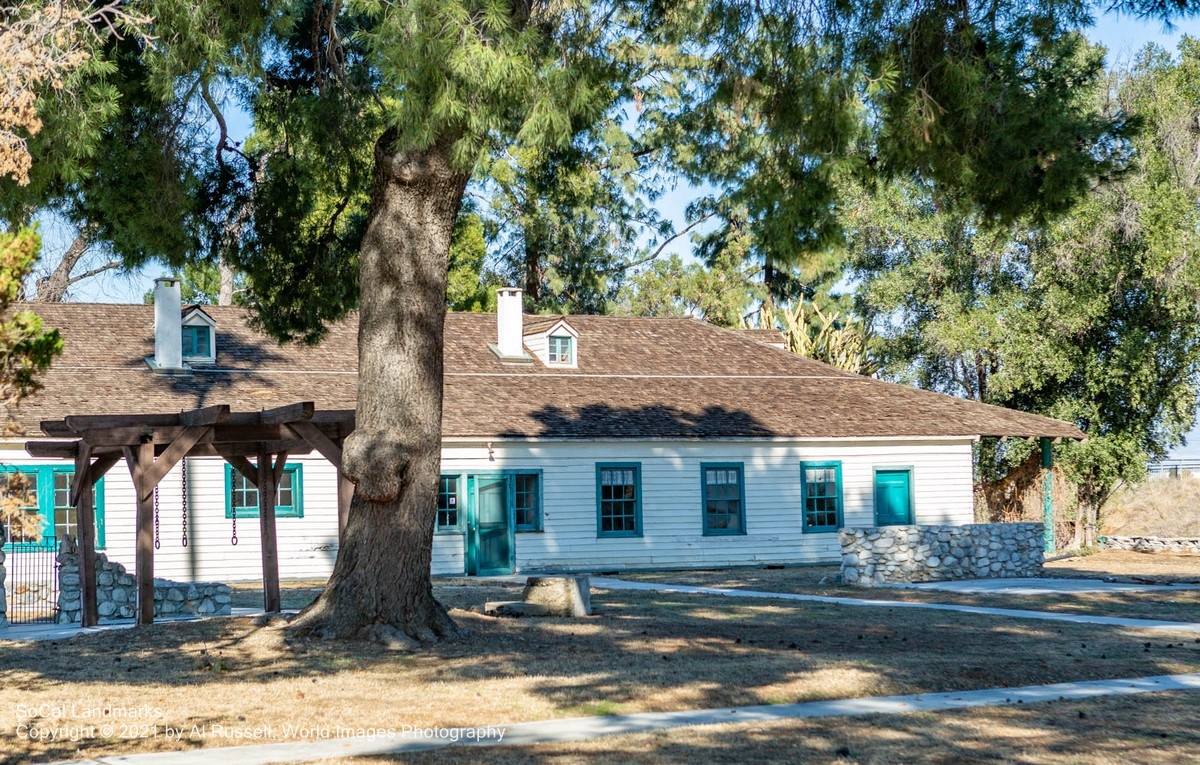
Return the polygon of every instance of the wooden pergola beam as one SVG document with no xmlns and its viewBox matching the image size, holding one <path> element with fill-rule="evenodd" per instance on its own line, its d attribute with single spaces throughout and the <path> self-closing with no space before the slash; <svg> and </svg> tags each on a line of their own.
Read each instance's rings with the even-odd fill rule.
<svg viewBox="0 0 1200 765">
<path fill-rule="evenodd" d="M 186 428 L 190 428 L 217 425 L 226 422 L 231 414 L 229 406 L 222 404 L 191 411 L 179 413 L 179 424 Z"/>
<path fill-rule="evenodd" d="M 287 426 L 332 464 L 340 470 L 342 463 L 342 448 L 318 427 L 310 422 L 292 422 Z"/>
<path fill-rule="evenodd" d="M 45 441 L 30 441 L 25 444 L 26 450 L 32 457 L 47 458 L 74 459 L 78 453 L 79 447 L 79 441 L 62 442 L 58 441 L 49 442 Z"/>
<path fill-rule="evenodd" d="M 195 444 L 211 432 L 212 426 L 198 426 L 185 429 L 157 458 L 146 472 L 144 477 L 149 491 L 152 491 L 179 461 L 185 458 Z"/>
<path fill-rule="evenodd" d="M 260 417 L 263 424 L 281 424 L 311 420 L 314 414 L 315 407 L 313 402 L 308 401 L 261 411 Z"/>
<path fill-rule="evenodd" d="M 231 443 L 209 444 L 198 444 L 188 453 L 188 457 L 224 457 L 228 455 L 249 456 L 255 456 L 262 450 L 264 446 L 273 447 L 275 451 L 287 451 L 294 455 L 306 455 L 314 451 L 306 442 L 297 439 L 286 441 Z"/>
<path fill-rule="evenodd" d="M 231 453 L 223 453 L 219 455 L 241 475 L 253 485 L 257 488 L 259 485 L 259 478 L 257 468 L 251 463 L 244 456 L 230 452 Z"/>
<path fill-rule="evenodd" d="M 71 437 L 75 437 L 76 434 L 68 428 L 65 422 L 61 420 L 44 420 L 39 423 L 39 428 L 48 436 L 54 438 Z"/>
</svg>

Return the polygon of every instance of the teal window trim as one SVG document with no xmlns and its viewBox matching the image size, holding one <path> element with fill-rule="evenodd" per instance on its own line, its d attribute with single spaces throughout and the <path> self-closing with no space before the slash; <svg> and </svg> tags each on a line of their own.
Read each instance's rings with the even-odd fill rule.
<svg viewBox="0 0 1200 765">
<path fill-rule="evenodd" d="M 288 505 L 281 505 L 277 504 L 275 510 L 276 518 L 303 518 L 303 467 L 301 463 L 285 463 L 284 473 L 291 476 L 292 504 Z M 225 518 L 231 518 L 233 506 L 232 498 L 235 478 L 243 478 L 236 470 L 226 462 L 225 467 Z M 239 518 L 259 518 L 259 509 L 256 503 L 253 507 L 243 506 L 238 506 L 237 513 Z M 258 488 L 252 487 L 256 493 Z"/>
<path fill-rule="evenodd" d="M 602 538 L 641 537 L 643 533 L 642 512 L 642 490 L 641 462 L 606 462 L 596 464 L 597 537 Z M 604 500 L 603 493 L 602 475 L 607 470 L 633 470 L 633 488 L 634 498 L 630 499 L 614 499 Z M 632 501 L 633 516 L 635 529 L 631 530 L 604 530 L 604 506 L 606 501 L 611 503 L 616 501 L 627 502 Z"/>
<path fill-rule="evenodd" d="M 508 506 L 513 508 L 514 520 L 514 531 L 520 533 L 541 533 L 543 529 L 543 471 L 539 469 L 510 469 L 472 475 L 477 477 L 485 475 L 492 479 L 503 478 L 506 482 L 506 499 Z M 444 535 L 463 534 L 466 526 L 466 506 L 464 502 L 467 474 L 441 474 L 439 478 L 439 512 L 443 511 L 440 505 L 442 490 L 441 481 L 448 479 L 457 479 L 458 483 L 456 488 L 457 524 L 453 525 L 439 524 L 435 523 L 435 534 Z M 534 517 L 532 523 L 521 523 L 518 519 L 518 478 L 523 476 L 534 477 L 535 486 L 532 492 Z"/>
<path fill-rule="evenodd" d="M 574 338 L 569 335 L 552 335 L 548 337 L 548 358 L 550 363 L 557 364 L 569 365 L 574 363 Z"/>
<path fill-rule="evenodd" d="M 0 466 L 0 473 L 20 473 L 37 475 L 37 487 L 38 511 L 43 520 L 42 542 L 9 542 L 2 548 L 9 552 L 32 551 L 42 550 L 47 543 L 57 539 L 54 520 L 55 500 L 54 484 L 56 475 L 74 476 L 74 465 L 21 465 L 5 464 Z M 105 550 L 105 500 L 104 477 L 101 477 L 95 485 L 93 492 L 93 502 L 96 531 L 95 546 L 97 550 Z M 78 517 L 71 523 L 75 528 L 75 535 L 78 535 Z"/>
<path fill-rule="evenodd" d="M 801 480 L 801 498 L 802 532 L 807 533 L 831 533 L 836 532 L 844 526 L 843 501 L 842 463 L 838 461 L 822 461 L 820 462 L 801 462 L 800 466 Z M 809 496 L 810 485 L 807 475 L 807 469 L 830 469 L 834 469 L 835 487 L 835 501 L 836 525 L 821 524 L 817 525 L 809 523 L 809 500 L 829 499 L 824 496 Z M 821 511 L 813 510 L 814 514 Z"/>
<path fill-rule="evenodd" d="M 205 324 L 185 325 L 182 328 L 182 356 L 186 358 L 208 358 L 212 356 L 212 328 Z M 201 347 L 200 338 L 204 339 Z"/>
<path fill-rule="evenodd" d="M 877 476 L 879 472 L 908 472 L 908 495 L 909 515 L 908 522 L 903 524 L 883 524 L 887 526 L 898 525 L 916 525 L 915 480 L 915 470 L 913 465 L 873 465 L 871 497 L 872 501 L 872 521 L 878 528 L 879 524 L 878 508 L 875 504 L 877 485 Z"/>
<path fill-rule="evenodd" d="M 504 472 L 509 478 L 509 500 L 514 510 L 514 519 L 519 509 L 517 502 L 517 478 L 521 476 L 530 476 L 535 478 L 536 486 L 531 493 L 534 501 L 534 519 L 532 524 L 514 521 L 514 530 L 519 533 L 541 533 L 543 529 L 543 474 L 541 469 L 533 469 L 523 470 L 518 469 Z"/>
<path fill-rule="evenodd" d="M 702 501 L 702 530 L 704 536 L 723 536 L 746 535 L 746 511 L 745 494 L 744 463 L 738 462 L 728 462 L 710 463 L 702 462 L 700 466 Z M 709 526 L 710 519 L 714 517 L 709 511 L 710 491 L 710 485 L 708 479 L 708 470 L 734 470 L 737 474 L 737 500 L 738 504 L 737 527 L 713 528 Z M 714 502 L 721 501 L 729 501 L 731 498 L 712 498 Z"/>
<path fill-rule="evenodd" d="M 435 535 L 452 535 L 464 533 L 467 507 L 464 501 L 466 494 L 466 474 L 441 474 L 439 478 L 438 493 L 438 515 L 435 519 Z M 456 480 L 455 489 L 455 524 L 440 524 L 441 513 L 449 508 L 441 508 L 441 500 L 443 493 L 443 480 L 452 479 Z"/>
</svg>

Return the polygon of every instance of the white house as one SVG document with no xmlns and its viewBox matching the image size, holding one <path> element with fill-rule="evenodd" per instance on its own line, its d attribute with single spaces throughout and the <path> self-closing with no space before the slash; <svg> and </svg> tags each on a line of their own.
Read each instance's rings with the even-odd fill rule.
<svg viewBox="0 0 1200 765">
<path fill-rule="evenodd" d="M 835 561 L 840 527 L 916 523 L 955 524 L 972 522 L 972 443 L 982 435 L 1080 438 L 1079 430 L 1066 423 L 856 376 L 780 350 L 740 333 L 691 320 L 584 316 L 522 316 L 519 290 L 504 290 L 497 315 L 451 314 L 446 322 L 444 436 L 433 567 L 435 573 L 480 575 L 551 569 L 604 571 L 654 567 L 694 567 Z M 312 400 L 319 409 L 353 409 L 357 374 L 356 316 L 337 323 L 319 346 L 279 345 L 249 328 L 245 310 L 226 307 L 178 307 L 178 285 L 163 280 L 156 306 L 75 304 L 37 306 L 38 311 L 65 339 L 65 352 L 45 378 L 45 388 L 13 412 L 26 434 L 0 444 L 0 471 L 25 473 L 37 486 L 27 512 L 42 514 L 47 535 L 75 530 L 66 489 L 73 465 L 29 456 L 23 444 L 40 435 L 39 423 L 72 415 L 162 413 L 226 404 L 238 412 Z M 256 489 L 219 458 L 187 458 L 158 487 L 156 575 L 186 581 L 261 578 Z M 280 577 L 326 577 L 337 553 L 336 470 L 315 454 L 289 459 L 277 501 Z M 98 548 L 133 567 L 135 499 L 129 473 L 118 464 L 97 489 Z M 19 537 L 7 549 L 21 551 Z"/>
</svg>

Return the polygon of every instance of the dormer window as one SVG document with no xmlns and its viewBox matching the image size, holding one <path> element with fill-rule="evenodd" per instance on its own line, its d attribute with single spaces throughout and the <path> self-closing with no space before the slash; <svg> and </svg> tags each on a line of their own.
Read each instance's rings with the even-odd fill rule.
<svg viewBox="0 0 1200 765">
<path fill-rule="evenodd" d="M 577 369 L 579 362 L 579 334 L 563 317 L 537 317 L 529 322 L 524 335 L 524 344 L 536 358 L 548 367 L 558 369 Z"/>
<path fill-rule="evenodd" d="M 182 354 L 185 359 L 198 357 L 207 358 L 211 356 L 211 328 L 205 325 L 200 326 L 182 326 Z"/>
<path fill-rule="evenodd" d="M 216 322 L 198 306 L 189 306 L 183 310 L 180 336 L 183 361 L 189 365 L 210 365 L 216 363 Z"/>
<path fill-rule="evenodd" d="M 550 364 L 574 365 L 574 338 L 567 335 L 553 335 L 549 337 L 548 354 L 548 360 Z"/>
</svg>

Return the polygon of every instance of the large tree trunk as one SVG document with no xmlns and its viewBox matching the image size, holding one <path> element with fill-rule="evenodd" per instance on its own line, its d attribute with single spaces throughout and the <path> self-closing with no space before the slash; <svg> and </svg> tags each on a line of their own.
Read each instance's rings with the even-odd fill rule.
<svg viewBox="0 0 1200 765">
<path fill-rule="evenodd" d="M 442 350 L 448 258 L 452 227 L 469 176 L 451 165 L 449 139 L 424 151 L 393 151 L 395 136 L 389 129 L 375 146 L 376 167 L 371 216 L 361 248 L 361 301 L 359 323 L 359 378 L 356 429 L 344 445 L 343 466 L 356 488 L 333 573 L 324 593 L 293 622 L 293 632 L 328 637 L 359 637 L 404 641 L 402 634 L 423 642 L 454 636 L 459 630 L 432 594 L 430 568 L 440 462 L 443 367 Z"/>
</svg>

